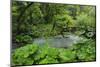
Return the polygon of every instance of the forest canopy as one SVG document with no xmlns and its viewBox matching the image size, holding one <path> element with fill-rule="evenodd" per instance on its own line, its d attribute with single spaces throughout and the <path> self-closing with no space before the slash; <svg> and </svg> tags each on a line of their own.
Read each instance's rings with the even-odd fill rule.
<svg viewBox="0 0 100 67">
<path fill-rule="evenodd" d="M 66 27 L 68 31 L 70 27 L 77 27 L 81 28 L 82 27 L 87 28 L 87 27 L 91 28 L 95 28 L 95 8 L 94 6 L 84 5 L 86 6 L 82 5 L 69 5 L 71 4 L 67 5 L 65 4 L 45 3 L 40 3 L 36 2 L 38 3 L 30 2 L 13 2 L 12 5 L 13 5 L 12 10 L 12 17 L 13 21 L 12 22 L 13 30 L 13 34 L 15 35 L 19 35 L 24 33 L 25 34 L 32 34 L 33 37 L 44 36 L 48 35 L 52 36 L 53 35 L 57 35 L 59 31 L 57 31 L 62 29 L 60 28 Z M 39 35 L 39 31 L 45 32 L 43 34 Z M 54 30 L 54 32 L 50 32 L 52 33 L 49 32 L 53 30 Z M 39 29 L 40 27 L 41 29 L 41 30 Z M 49 33 L 47 33 L 48 31 Z M 55 30 L 56 29 L 58 30 Z M 38 34 L 35 34 L 36 33 Z"/>
</svg>

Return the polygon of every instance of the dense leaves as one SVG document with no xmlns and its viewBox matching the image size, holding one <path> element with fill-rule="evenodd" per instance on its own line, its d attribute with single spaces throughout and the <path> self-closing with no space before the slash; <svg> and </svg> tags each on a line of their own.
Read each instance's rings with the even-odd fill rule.
<svg viewBox="0 0 100 67">
<path fill-rule="evenodd" d="M 32 55 L 37 51 L 38 47 L 39 46 L 33 45 L 35 46 L 28 44 L 30 45 L 24 46 L 26 47 L 22 47 L 18 49 L 17 48 L 13 55 L 13 63 L 19 65 L 29 65 L 33 63 L 34 62 L 33 58 L 29 57 Z M 16 59 L 16 60 L 15 61 L 15 59 Z"/>
<path fill-rule="evenodd" d="M 16 42 L 21 43 L 26 43 L 24 44 L 31 43 L 32 42 L 32 38 L 30 36 L 26 35 L 19 35 L 17 36 L 16 37 Z"/>
<path fill-rule="evenodd" d="M 64 31 L 73 33 L 73 31 L 75 32 L 80 31 L 83 35 L 83 31 L 86 31 L 84 35 L 86 36 L 91 35 L 89 36 L 93 37 L 91 33 L 87 34 L 88 32 L 92 32 L 91 31 L 87 31 L 88 27 L 91 29 L 92 27 L 94 30 L 92 31 L 94 35 L 95 31 L 95 7 L 94 6 L 90 6 L 74 5 L 58 4 L 44 3 L 24 2 L 15 1 L 11 4 L 13 5 L 12 10 L 12 19 L 13 17 L 12 24 L 13 40 L 14 41 L 16 41 L 16 38 L 15 38 L 18 34 L 18 36 L 22 35 L 22 34 L 31 36 L 33 38 L 42 37 L 46 37 L 58 35 L 61 34 L 62 36 Z"/>
<path fill-rule="evenodd" d="M 52 3 L 47 3 L 31 2 L 13 1 L 12 4 L 12 47 L 14 43 L 15 44 L 24 46 L 25 47 L 20 47 L 16 49 L 14 49 L 13 48 L 14 52 L 12 52 L 12 65 L 28 65 L 43 64 L 60 63 L 69 62 L 73 62 L 90 61 L 95 61 L 96 57 L 96 47 L 95 43 L 96 35 L 96 30 L 95 28 L 96 24 L 96 20 L 95 15 L 96 17 L 95 10 L 95 6 L 83 5 L 72 5 Z M 60 36 L 64 38 L 69 38 L 66 36 L 72 34 L 73 34 L 83 38 L 84 40 L 85 41 L 81 41 L 73 46 L 72 46 L 68 48 L 56 48 L 48 46 L 53 44 L 49 44 L 47 43 L 43 45 L 45 46 L 41 46 L 38 44 L 33 43 L 36 38 L 46 38 L 44 39 L 51 37 L 51 38 L 55 37 Z M 62 43 L 61 45 L 63 45 Z"/>
<path fill-rule="evenodd" d="M 61 48 L 53 48 L 48 46 L 48 44 L 45 44 L 45 45 L 41 47 L 37 46 L 37 44 L 30 44 L 28 45 L 15 50 L 12 56 L 13 57 L 12 61 L 13 59 L 12 63 L 13 61 L 13 65 L 26 65 L 39 64 L 43 64 L 56 63 L 69 62 L 84 61 L 95 61 L 96 55 L 95 42 L 92 40 L 88 40 L 83 42 L 78 43 L 71 47 L 67 49 Z"/>
</svg>

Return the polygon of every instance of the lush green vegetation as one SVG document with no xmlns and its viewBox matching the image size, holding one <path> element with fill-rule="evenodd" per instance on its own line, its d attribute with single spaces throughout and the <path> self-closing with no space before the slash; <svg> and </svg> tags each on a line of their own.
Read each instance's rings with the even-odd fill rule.
<svg viewBox="0 0 100 67">
<path fill-rule="evenodd" d="M 95 61 L 96 59 L 96 52 L 95 50 L 96 46 L 95 42 L 96 38 L 96 32 L 95 28 L 96 24 L 95 13 L 95 6 L 91 6 L 87 5 L 83 6 L 84 5 L 73 5 L 49 3 L 41 3 L 29 2 L 25 2 L 13 1 L 12 4 L 12 44 L 20 45 L 24 47 L 17 47 L 12 53 L 12 65 L 27 65 L 42 64 L 61 63 L 68 62 L 72 62 L 91 61 Z M 46 43 L 45 44 L 44 46 L 39 46 L 38 44 L 34 43 L 33 44 L 34 39 L 39 38 L 44 38 L 46 39 L 50 37 L 54 37 L 58 35 L 61 35 L 64 39 L 65 35 L 71 35 L 69 34 L 73 34 L 80 37 L 87 39 L 85 42 L 82 41 L 68 48 L 61 48 L 49 47 L 50 44 Z M 61 45 L 63 45 L 62 43 Z M 13 48 L 13 45 L 12 46 Z"/>
<path fill-rule="evenodd" d="M 75 44 L 74 46 L 67 49 L 61 48 L 52 48 L 47 45 L 49 44 L 45 44 L 45 46 L 41 47 L 40 47 L 36 44 L 29 44 L 26 46 L 16 49 L 12 56 L 13 59 L 12 60 L 13 64 L 12 62 L 12 65 L 27 65 L 42 64 L 46 64 L 57 63 L 70 62 L 74 62 L 89 61 L 95 61 L 96 55 L 95 56 L 96 51 L 95 47 L 95 43 L 94 41 L 89 39 L 89 40 Z"/>
</svg>

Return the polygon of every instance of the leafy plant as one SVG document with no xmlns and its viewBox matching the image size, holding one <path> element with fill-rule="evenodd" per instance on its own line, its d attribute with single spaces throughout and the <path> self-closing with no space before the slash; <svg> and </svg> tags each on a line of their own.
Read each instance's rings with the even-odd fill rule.
<svg viewBox="0 0 100 67">
<path fill-rule="evenodd" d="M 12 54 L 12 61 L 13 65 L 24 65 L 43 64 L 60 63 L 67 62 L 86 61 L 93 61 L 96 59 L 95 52 L 96 54 L 95 47 L 95 19 L 95 7 L 93 6 L 74 5 L 58 4 L 47 3 L 43 3 L 25 2 L 13 1 L 12 4 L 12 37 L 13 43 L 16 43 L 26 45 L 26 46 L 15 49 L 13 53 Z M 70 34 L 74 34 L 75 31 L 76 33 L 76 34 L 80 36 L 81 35 L 86 37 L 82 37 L 88 39 L 85 41 L 80 41 L 79 43 L 75 44 L 69 48 L 55 48 L 48 46 L 52 44 L 47 44 L 47 43 L 42 46 L 41 45 L 33 43 L 32 45 L 32 40 L 36 38 L 46 38 L 56 36 L 66 35 L 66 36 Z"/>
<path fill-rule="evenodd" d="M 32 38 L 28 35 L 17 35 L 16 38 L 16 42 L 21 43 L 32 43 Z"/>
<path fill-rule="evenodd" d="M 45 64 L 58 63 L 69 62 L 84 61 L 95 61 L 96 56 L 95 53 L 96 53 L 95 48 L 95 43 L 94 41 L 89 39 L 90 40 L 87 40 L 83 42 L 78 43 L 71 47 L 66 49 L 62 48 L 53 48 L 48 46 L 50 45 L 46 44 L 43 46 L 38 46 L 38 44 L 29 44 L 23 47 L 16 49 L 12 56 L 14 58 L 12 59 L 13 65 L 25 65 L 40 64 Z"/>
<path fill-rule="evenodd" d="M 51 57 L 46 56 L 46 58 L 40 61 L 39 64 L 48 64 L 55 63 L 59 63 L 58 60 Z"/>
<path fill-rule="evenodd" d="M 31 56 L 35 54 L 36 51 L 37 53 L 38 47 L 38 46 L 34 44 L 35 45 L 28 44 L 28 45 L 15 50 L 15 51 L 12 55 L 12 61 L 14 66 L 15 64 L 18 65 L 29 65 L 33 64 L 34 60 L 34 59 L 29 56 Z"/>
<path fill-rule="evenodd" d="M 75 51 L 70 50 L 66 49 L 61 49 L 60 52 L 59 56 L 60 60 L 60 62 L 71 62 L 75 61 L 75 56 L 76 58 L 75 53 L 76 55 Z"/>
<path fill-rule="evenodd" d="M 79 61 L 94 61 L 96 57 L 96 53 L 95 55 L 96 51 L 95 47 L 96 49 L 95 42 L 92 40 L 90 39 L 82 43 L 79 43 L 75 45 L 77 47 L 73 48 L 75 49 L 78 60 Z M 79 46 L 77 46 L 77 45 L 78 45 Z"/>
</svg>

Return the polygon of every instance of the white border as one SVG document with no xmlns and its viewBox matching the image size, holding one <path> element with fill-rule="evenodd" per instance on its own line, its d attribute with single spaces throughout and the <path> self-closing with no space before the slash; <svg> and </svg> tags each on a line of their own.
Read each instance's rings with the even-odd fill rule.
<svg viewBox="0 0 100 67">
<path fill-rule="evenodd" d="M 8 67 L 10 63 L 9 60 L 10 62 L 10 1 L 8 0 L 2 0 L 2 3 L 0 0 L 0 67 Z"/>
<path fill-rule="evenodd" d="M 11 67 L 9 66 L 10 64 L 10 0 L 1 0 L 0 3 L 0 67 Z M 97 16 L 96 14 L 97 20 L 96 24 L 97 22 L 97 60 L 96 62 L 92 62 L 78 63 L 72 63 L 60 64 L 46 65 L 35 65 L 38 67 L 57 67 L 55 66 L 62 67 L 98 67 L 100 63 L 100 40 L 99 42 L 100 38 L 100 29 L 99 31 L 100 27 L 100 19 L 99 21 L 100 17 L 100 7 L 99 2 L 100 4 L 99 0 L 23 0 L 25 1 L 29 1 L 44 2 L 50 2 L 61 3 L 76 4 L 81 4 L 92 5 L 96 5 L 97 11 L 96 10 Z M 25 66 L 28 67 L 33 67 L 31 66 Z"/>
</svg>

